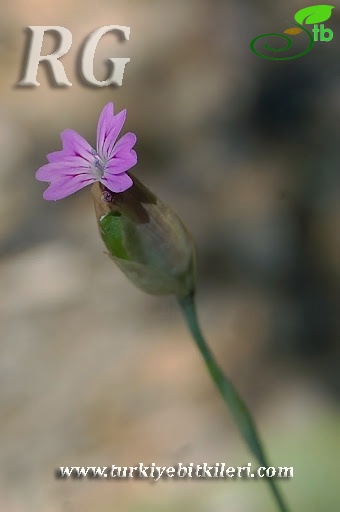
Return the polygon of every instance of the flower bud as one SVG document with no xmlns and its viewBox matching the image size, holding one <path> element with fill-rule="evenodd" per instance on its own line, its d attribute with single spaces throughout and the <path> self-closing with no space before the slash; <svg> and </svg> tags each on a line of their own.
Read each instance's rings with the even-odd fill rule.
<svg viewBox="0 0 340 512">
<path fill-rule="evenodd" d="M 158 295 L 173 294 L 180 297 L 188 295 L 194 291 L 195 283 L 195 250 L 191 236 L 181 221 L 173 211 L 165 205 L 138 180 L 133 176 L 133 185 L 125 191 L 120 193 L 113 193 L 98 182 L 93 185 L 91 190 L 98 224 L 101 236 L 111 257 L 119 267 L 136 286 L 145 292 Z"/>
</svg>

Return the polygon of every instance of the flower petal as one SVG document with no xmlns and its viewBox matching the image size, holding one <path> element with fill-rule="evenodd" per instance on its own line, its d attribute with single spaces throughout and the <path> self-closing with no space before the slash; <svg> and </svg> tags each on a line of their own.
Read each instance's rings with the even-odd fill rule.
<svg viewBox="0 0 340 512">
<path fill-rule="evenodd" d="M 112 123 L 114 119 L 114 106 L 112 101 L 104 106 L 99 118 L 97 128 L 97 151 L 99 154 L 103 154 L 104 143 L 108 134 L 112 127 Z"/>
<path fill-rule="evenodd" d="M 127 113 L 126 109 L 124 109 L 114 117 L 111 126 L 111 128 L 105 139 L 103 147 L 102 153 L 97 152 L 104 158 L 109 159 L 114 146 L 120 132 L 123 126 L 126 119 L 126 115 Z"/>
<path fill-rule="evenodd" d="M 63 150 L 52 152 L 47 155 L 47 160 L 51 163 L 52 163 L 60 161 L 67 160 L 70 158 L 75 157 L 73 153 L 74 152 L 70 153 L 70 151 L 65 151 L 63 148 Z"/>
<path fill-rule="evenodd" d="M 68 177 L 64 177 L 51 183 L 51 185 L 45 190 L 43 194 L 43 198 L 47 200 L 57 200 L 62 199 L 70 195 L 95 182 L 96 180 L 95 178 L 87 176 L 78 175 L 76 176 Z"/>
<path fill-rule="evenodd" d="M 83 174 L 88 174 L 92 176 L 90 173 L 90 167 L 87 161 L 80 157 L 71 157 L 70 159 L 58 162 L 54 162 L 46 164 L 39 168 L 36 173 L 36 179 L 40 181 L 52 181 L 57 180 L 61 177 L 66 176 L 71 176 Z"/>
<path fill-rule="evenodd" d="M 130 151 L 136 143 L 137 139 L 136 135 L 131 132 L 127 132 L 129 133 L 124 134 L 117 142 L 114 147 L 110 157 L 111 158 L 116 155 L 120 152 Z"/>
<path fill-rule="evenodd" d="M 110 159 L 107 165 L 106 164 L 104 175 L 106 173 L 115 175 L 120 174 L 127 171 L 137 163 L 137 156 L 135 151 L 131 150 L 130 152 L 126 153 L 121 153 L 121 156 L 116 156 Z"/>
<path fill-rule="evenodd" d="M 63 151 L 71 156 L 81 156 L 89 162 L 93 162 L 94 160 L 93 150 L 89 143 L 80 135 L 75 131 L 70 129 L 66 129 L 61 133 L 61 137 L 63 144 Z"/>
<path fill-rule="evenodd" d="M 131 178 L 125 173 L 117 175 L 111 175 L 107 172 L 99 181 L 111 191 L 117 193 L 123 192 L 132 186 L 133 182 Z"/>
</svg>

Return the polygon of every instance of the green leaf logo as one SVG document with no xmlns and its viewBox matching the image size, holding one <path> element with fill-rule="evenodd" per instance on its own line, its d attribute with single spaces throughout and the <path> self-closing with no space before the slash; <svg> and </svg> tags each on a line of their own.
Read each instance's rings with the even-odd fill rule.
<svg viewBox="0 0 340 512">
<path fill-rule="evenodd" d="M 300 24 L 306 23 L 307 24 L 314 24 L 323 22 L 330 18 L 332 9 L 334 8 L 334 6 L 326 5 L 316 5 L 314 6 L 307 7 L 300 10 L 295 14 L 294 19 Z"/>
</svg>

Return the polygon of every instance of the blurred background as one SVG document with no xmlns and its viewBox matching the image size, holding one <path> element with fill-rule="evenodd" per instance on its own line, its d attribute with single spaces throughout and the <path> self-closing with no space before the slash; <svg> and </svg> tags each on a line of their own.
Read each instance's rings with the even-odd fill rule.
<svg viewBox="0 0 340 512">
<path fill-rule="evenodd" d="M 145 480 L 57 480 L 54 471 L 59 466 L 128 465 L 225 462 L 229 466 L 257 465 L 243 444 L 209 377 L 173 299 L 147 296 L 135 288 L 106 256 L 97 228 L 89 188 L 55 204 L 41 199 L 45 184 L 35 181 L 35 171 L 46 162 L 46 154 L 61 148 L 60 131 L 71 127 L 95 144 L 97 118 L 106 101 L 114 101 L 117 110 L 128 108 L 126 130 L 137 133 L 139 162 L 133 172 L 181 217 L 194 236 L 198 251 L 198 307 L 204 332 L 225 371 L 231 377 L 253 411 L 273 466 L 294 466 L 294 478 L 279 483 L 293 511 L 313 512 L 337 510 L 338 470 L 335 451 L 339 441 L 337 344 L 340 326 L 337 305 L 340 267 L 339 139 L 340 97 L 340 3 L 325 24 L 334 31 L 333 41 L 316 43 L 307 55 L 291 61 L 271 61 L 255 56 L 248 46 L 256 35 L 288 29 L 296 11 L 310 4 L 303 1 L 279 4 L 265 1 L 143 0 L 16 0 L 0 7 L 0 150 L 0 512 L 133 512 L 137 511 L 264 512 L 277 510 L 264 480 L 197 481 L 168 479 L 153 484 Z M 62 62 L 73 87 L 53 88 L 43 65 L 38 68 L 39 88 L 15 87 L 21 77 L 29 25 L 61 25 L 73 32 L 73 46 Z M 106 60 L 111 57 L 130 57 L 121 87 L 92 88 L 81 83 L 76 73 L 80 46 L 92 30 L 111 24 L 131 26 L 130 41 L 120 44 L 114 35 L 107 34 L 97 46 L 95 72 L 98 81 L 107 78 Z M 297 54 L 307 46 L 303 33 L 293 39 Z M 47 34 L 42 50 L 52 52 L 56 42 Z"/>
</svg>

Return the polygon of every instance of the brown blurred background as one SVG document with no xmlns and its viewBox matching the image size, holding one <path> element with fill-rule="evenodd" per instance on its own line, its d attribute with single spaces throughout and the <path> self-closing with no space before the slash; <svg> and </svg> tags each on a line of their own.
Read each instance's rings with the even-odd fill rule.
<svg viewBox="0 0 340 512">
<path fill-rule="evenodd" d="M 256 418 L 273 466 L 294 466 L 294 478 L 280 483 L 293 512 L 335 511 L 338 481 L 336 458 L 339 429 L 336 408 L 339 386 L 336 343 L 340 328 L 336 306 L 340 268 L 339 208 L 340 28 L 340 3 L 325 24 L 334 31 L 333 41 L 316 43 L 306 56 L 283 63 L 261 59 L 250 52 L 249 43 L 258 34 L 286 29 L 297 10 L 310 4 L 303 1 L 280 5 L 265 1 L 115 0 L 16 0 L 0 7 L 0 151 L 0 512 L 133 512 L 138 511 L 263 512 L 276 510 L 264 480 L 195 481 L 164 480 L 155 484 L 142 480 L 126 481 L 56 480 L 53 469 L 61 465 L 119 465 L 221 462 L 242 467 L 252 460 L 210 380 L 173 299 L 148 297 L 133 287 L 107 257 L 98 234 L 89 188 L 61 202 L 46 202 L 41 198 L 45 185 L 34 179 L 35 170 L 46 162 L 45 154 L 61 148 L 60 131 L 72 127 L 94 144 L 97 118 L 106 101 L 114 101 L 117 109 L 128 108 L 126 129 L 137 133 L 139 164 L 134 170 L 140 179 L 178 212 L 195 237 L 198 250 L 198 303 L 202 326 L 219 361 L 245 397 Z M 73 32 L 73 47 L 62 60 L 72 88 L 53 88 L 42 65 L 38 73 L 39 88 L 18 88 L 28 25 L 62 25 Z M 130 40 L 121 45 L 109 34 L 97 45 L 96 78 L 106 78 L 105 60 L 111 57 L 130 57 L 121 87 L 91 88 L 78 81 L 75 62 L 82 42 L 96 28 L 112 24 L 131 26 Z M 303 34 L 296 38 L 297 48 L 304 49 Z M 44 49 L 53 47 L 48 36 Z"/>
</svg>

